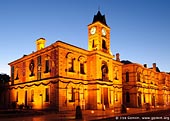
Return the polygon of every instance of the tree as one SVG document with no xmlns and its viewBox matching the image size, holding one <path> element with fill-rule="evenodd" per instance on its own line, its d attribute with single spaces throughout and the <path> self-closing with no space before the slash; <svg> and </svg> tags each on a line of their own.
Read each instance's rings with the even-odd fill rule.
<svg viewBox="0 0 170 121">
<path fill-rule="evenodd" d="M 9 82 L 10 80 L 10 76 L 6 74 L 0 74 L 0 85 L 2 85 Z"/>
</svg>

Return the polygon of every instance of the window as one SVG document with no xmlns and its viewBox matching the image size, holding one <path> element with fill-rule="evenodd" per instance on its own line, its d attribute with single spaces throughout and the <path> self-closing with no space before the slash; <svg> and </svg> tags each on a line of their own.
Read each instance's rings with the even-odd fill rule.
<svg viewBox="0 0 170 121">
<path fill-rule="evenodd" d="M 146 103 L 145 94 L 143 94 L 144 103 Z"/>
<path fill-rule="evenodd" d="M 50 65 L 49 60 L 45 60 L 45 73 L 51 72 L 50 71 Z"/>
<path fill-rule="evenodd" d="M 40 80 L 41 78 L 41 56 L 38 56 L 37 59 L 37 66 L 38 64 L 37 71 L 38 69 L 37 74 L 37 79 Z"/>
<path fill-rule="evenodd" d="M 137 72 L 137 81 L 140 81 L 140 74 L 141 73 Z"/>
<path fill-rule="evenodd" d="M 68 101 L 70 102 L 75 102 L 75 88 L 72 88 L 71 91 L 71 100 Z"/>
<path fill-rule="evenodd" d="M 79 90 L 76 94 L 76 100 L 80 101 L 80 93 Z"/>
<path fill-rule="evenodd" d="M 126 72 L 126 82 L 129 82 L 129 72 Z"/>
<path fill-rule="evenodd" d="M 118 101 L 118 94 L 116 92 L 115 97 L 115 101 Z"/>
<path fill-rule="evenodd" d="M 33 76 L 34 76 L 34 68 L 35 65 L 34 62 L 33 58 L 30 62 L 29 67 L 30 73 L 31 71 L 30 77 Z"/>
<path fill-rule="evenodd" d="M 38 66 L 41 66 L 41 56 L 38 56 L 37 58 Z"/>
<path fill-rule="evenodd" d="M 12 85 L 14 82 L 14 66 L 12 66 L 11 69 L 11 75 Z"/>
<path fill-rule="evenodd" d="M 75 99 L 75 88 L 72 88 L 72 100 L 74 103 Z"/>
<path fill-rule="evenodd" d="M 34 90 L 31 90 L 31 102 L 34 102 Z"/>
<path fill-rule="evenodd" d="M 45 88 L 45 102 L 49 102 L 49 88 Z"/>
<path fill-rule="evenodd" d="M 16 92 L 16 102 L 18 102 L 18 92 Z"/>
<path fill-rule="evenodd" d="M 115 80 L 118 80 L 118 70 L 116 70 L 115 73 Z"/>
<path fill-rule="evenodd" d="M 74 54 L 72 52 L 68 52 L 66 55 L 67 62 L 67 66 L 66 71 L 69 72 L 74 72 L 74 65 L 75 61 Z"/>
<path fill-rule="evenodd" d="M 82 56 L 81 54 L 78 58 L 79 66 L 79 73 L 81 74 L 85 74 L 85 69 L 86 57 Z"/>
<path fill-rule="evenodd" d="M 106 45 L 106 41 L 104 40 L 102 40 L 102 47 L 103 49 L 107 49 Z"/>
<path fill-rule="evenodd" d="M 23 62 L 22 69 L 22 75 L 25 76 L 25 70 L 26 64 L 27 63 Z"/>
<path fill-rule="evenodd" d="M 16 70 L 16 76 L 15 80 L 19 80 L 18 71 L 18 67 Z"/>
<path fill-rule="evenodd" d="M 80 63 L 80 72 L 81 74 L 85 74 L 84 69 L 84 63 Z"/>
<path fill-rule="evenodd" d="M 129 92 L 126 92 L 126 103 L 130 103 L 130 96 Z"/>
<path fill-rule="evenodd" d="M 74 72 L 74 60 L 76 59 L 71 58 L 73 59 L 70 59 L 69 63 L 69 67 L 68 71 L 70 72 Z"/>
<path fill-rule="evenodd" d="M 101 69 L 102 71 L 102 80 L 104 81 L 108 81 L 108 69 L 107 65 L 103 65 Z"/>
<path fill-rule="evenodd" d="M 92 48 L 94 48 L 95 47 L 94 40 L 92 42 Z"/>
</svg>

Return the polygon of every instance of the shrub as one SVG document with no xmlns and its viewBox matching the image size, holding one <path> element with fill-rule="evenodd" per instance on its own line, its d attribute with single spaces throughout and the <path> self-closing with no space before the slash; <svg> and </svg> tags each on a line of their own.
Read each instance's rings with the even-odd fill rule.
<svg viewBox="0 0 170 121">
<path fill-rule="evenodd" d="M 16 101 L 13 101 L 11 105 L 12 107 L 12 109 L 16 109 L 17 104 Z"/>
<path fill-rule="evenodd" d="M 23 102 L 22 104 L 19 105 L 19 109 L 22 110 L 24 106 Z"/>
<path fill-rule="evenodd" d="M 121 113 L 127 113 L 127 110 L 125 105 L 123 103 L 121 106 Z"/>
</svg>

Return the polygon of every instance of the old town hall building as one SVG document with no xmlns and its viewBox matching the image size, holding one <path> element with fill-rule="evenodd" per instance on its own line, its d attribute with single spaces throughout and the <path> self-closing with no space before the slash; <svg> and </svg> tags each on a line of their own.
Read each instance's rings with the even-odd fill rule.
<svg viewBox="0 0 170 121">
<path fill-rule="evenodd" d="M 71 110 L 75 110 L 76 106 L 80 105 L 82 109 L 101 109 L 108 108 L 112 109 L 115 107 L 120 107 L 121 104 L 124 104 L 128 107 L 142 107 L 147 103 L 154 107 L 161 105 L 167 105 L 170 101 L 170 73 L 161 72 L 154 62 L 153 68 L 148 68 L 146 64 L 144 65 L 139 64 L 128 61 L 120 61 L 119 54 L 113 55 L 110 49 L 110 28 L 106 22 L 105 16 L 99 12 L 94 17 L 92 23 L 88 25 L 88 50 L 77 47 L 61 41 L 57 41 L 49 46 L 45 47 L 46 40 L 43 38 L 36 40 L 36 44 L 37 50 L 28 55 L 25 55 L 21 58 L 10 63 L 9 64 L 11 68 L 11 80 L 10 84 L 6 90 L 2 95 L 4 96 L 1 101 L 4 107 L 10 108 L 9 107 L 12 102 L 16 102 L 19 105 L 31 106 L 34 109 L 53 109 L 58 111 Z"/>
<path fill-rule="evenodd" d="M 98 12 L 94 17 L 92 23 L 88 25 L 88 50 L 83 49 L 75 46 L 61 41 L 57 41 L 49 46 L 45 47 L 46 40 L 43 38 L 41 38 L 36 41 L 37 51 L 30 54 L 26 55 L 19 59 L 8 64 L 11 66 L 11 85 L 8 90 L 7 95 L 9 102 L 15 101 L 19 104 L 30 105 L 35 109 L 55 109 L 59 111 L 66 110 L 74 110 L 77 105 L 79 105 L 84 109 L 94 109 L 111 108 L 117 105 L 122 105 L 122 66 L 117 53 L 117 57 L 116 61 L 110 50 L 110 29 L 105 20 L 105 16 Z"/>
</svg>

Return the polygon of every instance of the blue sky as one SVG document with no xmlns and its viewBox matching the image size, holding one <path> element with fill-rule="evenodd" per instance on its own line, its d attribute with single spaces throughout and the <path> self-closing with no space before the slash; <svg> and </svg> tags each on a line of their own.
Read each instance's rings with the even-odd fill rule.
<svg viewBox="0 0 170 121">
<path fill-rule="evenodd" d="M 82 48 L 87 49 L 88 40 L 87 31 L 87 25 L 91 23 L 93 19 L 93 17 L 97 12 L 99 7 L 102 14 L 105 14 L 107 23 L 111 30 L 111 50 L 113 54 L 120 53 L 121 60 L 129 60 L 137 63 L 144 64 L 148 64 L 148 67 L 152 67 L 152 63 L 157 63 L 157 65 L 160 69 L 162 71 L 170 72 L 170 62 L 169 64 L 170 57 L 169 53 L 170 49 L 170 0 L 0 0 L 0 40 L 1 44 L 0 49 L 0 73 L 5 73 L 10 74 L 10 68 L 8 65 L 8 63 L 20 58 L 25 54 L 29 54 L 33 51 L 36 51 L 35 41 L 39 38 L 44 37 L 47 41 L 47 46 L 59 40 L 75 45 Z"/>
</svg>

